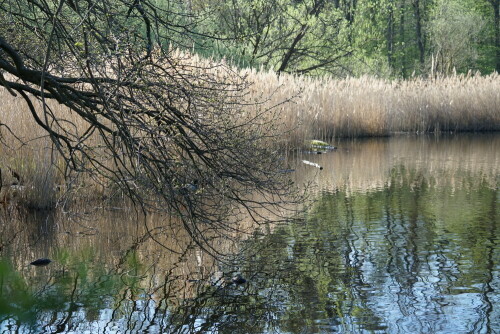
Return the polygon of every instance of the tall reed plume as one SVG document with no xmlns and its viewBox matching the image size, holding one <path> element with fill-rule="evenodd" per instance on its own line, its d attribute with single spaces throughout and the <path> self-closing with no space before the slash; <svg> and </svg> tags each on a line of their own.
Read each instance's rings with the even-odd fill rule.
<svg viewBox="0 0 500 334">
<path fill-rule="evenodd" d="M 422 78 L 415 78 L 407 80 L 387 80 L 370 77 L 336 79 L 329 77 L 315 78 L 282 74 L 279 76 L 272 72 L 247 70 L 247 75 L 255 84 L 254 90 L 265 97 L 273 94 L 270 102 L 276 103 L 294 95 L 294 101 L 281 106 L 282 112 L 281 118 L 287 129 L 292 129 L 285 140 L 293 147 L 302 144 L 305 139 L 330 139 L 336 137 L 386 136 L 398 132 L 422 133 L 427 132 L 500 131 L 500 77 L 497 73 L 486 76 L 474 75 L 460 75 L 430 79 Z"/>
</svg>

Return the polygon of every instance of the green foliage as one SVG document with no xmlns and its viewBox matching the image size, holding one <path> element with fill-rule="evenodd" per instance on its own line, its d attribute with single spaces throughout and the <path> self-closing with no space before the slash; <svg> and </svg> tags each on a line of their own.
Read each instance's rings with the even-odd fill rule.
<svg viewBox="0 0 500 334">
<path fill-rule="evenodd" d="M 6 259 L 0 257 L 0 315 L 13 314 L 11 313 L 17 314 L 21 321 L 29 321 L 32 315 L 31 312 L 35 298 L 32 294 L 27 283 L 19 273 L 14 270 L 11 263 Z"/>
<path fill-rule="evenodd" d="M 338 76 L 371 74 L 383 77 L 408 77 L 415 74 L 451 73 L 455 71 L 465 73 L 470 70 L 478 70 L 485 74 L 493 72 L 496 62 L 495 25 L 492 7 L 490 1 L 428 0 L 407 1 L 401 0 L 369 0 L 347 1 L 306 0 L 302 1 L 280 0 L 189 1 L 157 0 L 157 8 L 168 9 L 171 17 L 165 18 L 175 25 L 189 27 L 183 31 L 171 30 L 167 31 L 160 26 L 153 32 L 153 36 L 161 36 L 162 48 L 180 47 L 191 49 L 202 55 L 226 60 L 240 67 L 262 67 L 282 72 L 317 74 L 331 73 Z M 0 35 L 10 35 L 12 30 L 27 44 L 35 57 L 40 48 L 21 22 L 16 21 L 14 16 L 0 16 Z M 128 36 L 145 36 L 146 32 L 139 13 L 133 12 L 127 22 Z M 71 44 L 57 46 L 63 49 L 83 48 L 83 36 L 75 36 Z M 120 42 L 116 49 L 122 49 L 134 39 Z M 64 6 L 63 11 L 71 19 L 70 7 Z M 109 21 L 127 16 L 121 12 Z M 418 42 L 418 28 L 421 35 L 421 51 Z M 23 8 L 16 8 L 13 12 L 23 12 Z M 79 18 L 74 15 L 74 19 L 77 23 Z"/>
<path fill-rule="evenodd" d="M 234 52 L 230 58 L 235 58 L 244 64 L 256 67 L 262 66 L 281 72 L 316 73 L 320 70 L 335 68 L 336 59 L 341 58 L 349 53 L 348 39 L 344 34 L 346 23 L 339 10 L 335 9 L 331 3 L 324 1 L 295 1 L 287 0 L 257 1 L 238 0 L 231 2 L 220 2 L 215 6 L 211 7 L 211 25 L 219 34 L 223 41 L 217 43 L 217 50 L 229 50 Z M 219 46 L 224 43 L 224 47 Z"/>
<path fill-rule="evenodd" d="M 440 73 L 451 74 L 455 69 L 461 72 L 465 72 L 469 69 L 477 69 L 475 65 L 475 61 L 478 57 L 477 52 L 481 34 L 485 23 L 481 15 L 473 10 L 467 3 L 448 0 L 438 0 L 431 12 L 431 18 L 428 28 L 429 37 L 432 44 L 433 62 L 433 69 Z"/>
<path fill-rule="evenodd" d="M 450 73 L 455 71 L 465 73 L 470 70 L 478 70 L 489 74 L 495 66 L 494 22 L 492 8 L 488 1 L 429 0 L 407 1 L 399 0 L 319 1 L 307 0 L 303 1 L 281 0 L 262 1 L 258 0 L 237 0 L 230 2 L 214 0 L 204 6 L 197 6 L 207 14 L 206 28 L 221 38 L 207 47 L 206 53 L 234 60 L 237 65 L 269 68 L 281 72 L 317 74 L 328 73 L 341 76 L 370 74 L 385 77 L 408 77 L 415 74 Z"/>
</svg>

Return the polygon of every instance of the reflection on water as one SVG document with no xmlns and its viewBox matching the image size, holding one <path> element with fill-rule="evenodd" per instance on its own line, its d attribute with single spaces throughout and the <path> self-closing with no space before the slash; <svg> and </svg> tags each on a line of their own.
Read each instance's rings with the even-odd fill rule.
<svg viewBox="0 0 500 334">
<path fill-rule="evenodd" d="M 298 157 L 320 164 L 324 170 L 301 164 L 296 167 L 297 183 L 314 180 L 315 198 L 304 216 L 237 243 L 219 240 L 217 246 L 221 251 L 236 254 L 235 258 L 221 262 L 203 253 L 178 227 L 165 225 L 164 218 L 151 216 L 145 220 L 128 212 L 103 213 L 88 220 L 41 212 L 29 215 L 2 210 L 0 225 L 0 333 L 74 332 L 111 333 L 115 332 L 188 333 L 200 332 L 245 333 L 492 333 L 500 331 L 500 199 L 499 183 L 500 135 L 398 138 L 335 143 L 339 150 L 326 154 Z M 53 257 L 54 263 L 46 267 L 29 267 L 31 260 L 45 256 Z M 230 278 L 240 272 L 248 281 L 244 284 L 233 284 Z"/>
<path fill-rule="evenodd" d="M 428 180 L 417 176 L 418 183 L 413 179 L 404 178 L 379 191 L 350 195 L 344 192 L 324 193 L 309 213 L 306 222 L 283 227 L 284 241 L 269 249 L 269 255 L 283 253 L 281 260 L 289 262 L 285 272 L 286 292 L 292 299 L 289 319 L 302 320 L 299 327 L 308 328 L 308 332 L 334 331 L 357 332 L 375 330 L 393 333 L 434 333 L 489 332 L 500 330 L 499 291 L 500 214 L 497 191 L 483 184 L 478 184 L 477 188 L 443 189 L 428 186 Z M 305 309 L 316 322 L 311 323 L 300 315 Z M 393 170 L 393 178 L 401 178 L 402 169 Z"/>
<path fill-rule="evenodd" d="M 471 172 L 473 177 L 487 179 L 491 184 L 500 183 L 500 135 L 496 134 L 471 135 L 463 134 L 458 136 L 406 136 L 386 138 L 375 138 L 341 141 L 334 144 L 339 148 L 335 151 L 327 154 L 307 154 L 306 159 L 325 167 L 322 171 L 303 164 L 298 165 L 299 182 L 313 180 L 317 181 L 319 190 L 345 189 L 350 192 L 375 190 L 383 188 L 389 179 L 389 174 L 394 166 L 403 165 L 409 170 L 415 170 L 430 177 L 437 187 L 443 182 L 455 183 L 465 181 L 462 177 L 463 172 L 467 171 Z"/>
</svg>

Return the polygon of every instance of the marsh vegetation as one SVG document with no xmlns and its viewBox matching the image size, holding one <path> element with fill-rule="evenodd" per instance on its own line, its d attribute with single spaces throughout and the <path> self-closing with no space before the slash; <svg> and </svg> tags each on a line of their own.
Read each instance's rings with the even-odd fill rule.
<svg viewBox="0 0 500 334">
<path fill-rule="evenodd" d="M 377 79 L 368 77 L 339 79 L 327 78 L 313 78 L 248 70 L 241 70 L 240 75 L 251 82 L 246 97 L 250 100 L 260 100 L 266 109 L 277 105 L 280 122 L 274 128 L 275 134 L 268 133 L 262 143 L 283 150 L 301 150 L 307 141 L 314 138 L 330 141 L 340 138 L 391 136 L 403 133 L 414 134 L 500 131 L 500 79 L 497 74 L 486 76 L 463 75 L 430 79 L 417 78 L 402 81 Z M 77 192 L 79 197 L 100 199 L 121 196 L 108 179 L 87 177 L 64 186 L 63 173 L 64 161 L 54 153 L 50 139 L 36 124 L 28 112 L 21 112 L 26 106 L 3 89 L 0 93 L 3 102 L 2 111 L 2 121 L 7 128 L 2 130 L 3 139 L 1 164 L 5 182 L 2 197 L 19 197 L 27 207 L 46 208 L 54 207 L 57 201 L 66 201 Z M 53 103 L 51 109 L 82 132 L 86 125 L 67 108 Z M 20 192 L 13 190 L 10 196 L 8 185 L 14 181 L 9 168 L 23 177 L 23 184 L 29 191 Z M 99 142 L 95 135 L 92 140 Z"/>
<path fill-rule="evenodd" d="M 498 330 L 498 283 L 499 179 L 500 79 L 500 16 L 498 0 L 380 1 L 377 7 L 370 1 L 276 0 L 264 1 L 88 0 L 9 0 L 0 3 L 0 332 L 76 332 L 80 331 L 221 332 L 494 332 Z"/>
</svg>

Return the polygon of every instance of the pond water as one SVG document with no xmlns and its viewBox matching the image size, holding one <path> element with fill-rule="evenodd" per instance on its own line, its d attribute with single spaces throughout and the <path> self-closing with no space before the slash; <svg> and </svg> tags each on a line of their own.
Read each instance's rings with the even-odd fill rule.
<svg viewBox="0 0 500 334">
<path fill-rule="evenodd" d="M 152 215 L 144 218 L 131 211 L 100 211 L 83 215 L 40 212 L 21 215 L 3 208 L 0 224 L 0 333 L 136 333 L 331 333 L 498 333 L 500 327 L 500 134 L 402 137 L 337 142 L 338 149 L 324 154 L 303 154 L 293 158 L 297 163 L 293 176 L 298 185 L 308 184 L 311 200 L 305 213 L 282 225 L 266 227 L 248 235 L 218 241 L 219 251 L 235 254 L 234 258 L 218 261 L 192 244 L 181 228 L 165 223 L 166 218 Z M 44 267 L 29 266 L 30 262 L 39 257 L 49 257 L 55 261 Z M 234 284 L 230 278 L 239 272 L 246 280 L 244 284 Z M 307 160 L 322 166 L 321 170 L 301 160 Z"/>
</svg>

